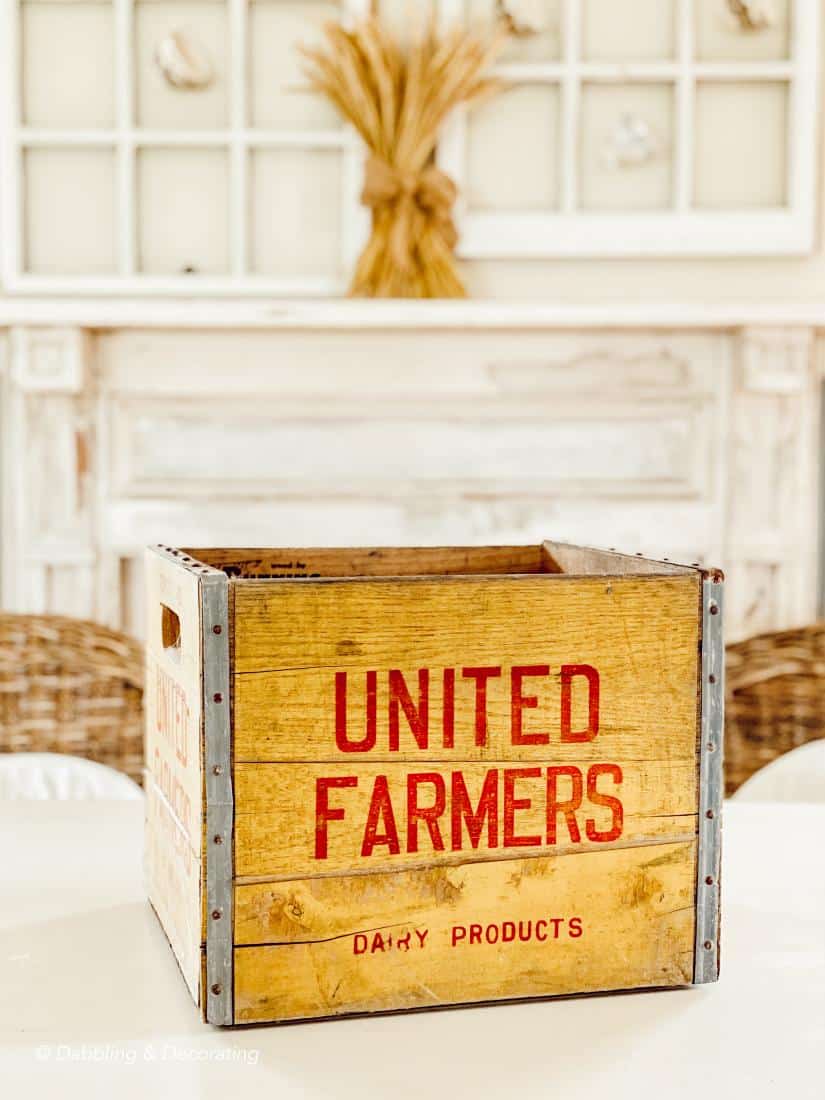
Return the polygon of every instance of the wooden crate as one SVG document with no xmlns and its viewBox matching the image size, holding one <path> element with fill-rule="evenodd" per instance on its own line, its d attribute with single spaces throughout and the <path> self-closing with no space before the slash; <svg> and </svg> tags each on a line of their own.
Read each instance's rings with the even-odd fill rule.
<svg viewBox="0 0 825 1100">
<path fill-rule="evenodd" d="M 723 665 L 721 573 L 548 542 L 537 546 L 480 548 L 179 550 L 161 546 L 148 551 L 147 858 L 150 896 L 193 996 L 209 1022 L 227 1025 L 714 981 L 718 974 Z"/>
</svg>

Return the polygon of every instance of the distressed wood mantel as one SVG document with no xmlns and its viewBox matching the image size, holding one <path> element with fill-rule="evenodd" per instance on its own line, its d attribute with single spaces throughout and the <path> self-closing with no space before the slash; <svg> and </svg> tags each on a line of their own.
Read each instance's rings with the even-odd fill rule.
<svg viewBox="0 0 825 1100">
<path fill-rule="evenodd" d="M 142 633 L 142 545 L 159 541 L 204 545 L 524 542 L 550 531 L 562 539 L 724 565 L 729 577 L 728 637 L 810 621 L 817 609 L 817 517 L 819 509 L 819 412 L 825 308 L 816 304 L 551 306 L 503 302 L 442 303 L 267 301 L 210 302 L 176 300 L 3 298 L 0 302 L 0 423 L 2 431 L 2 602 L 9 609 L 77 613 Z"/>
</svg>

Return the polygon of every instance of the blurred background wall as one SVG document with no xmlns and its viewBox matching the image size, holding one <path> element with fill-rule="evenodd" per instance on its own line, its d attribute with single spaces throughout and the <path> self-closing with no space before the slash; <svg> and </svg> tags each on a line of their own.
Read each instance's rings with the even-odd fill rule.
<svg viewBox="0 0 825 1100">
<path fill-rule="evenodd" d="M 155 540 L 181 545 L 282 545 L 531 541 L 550 536 L 724 566 L 730 576 L 729 636 L 810 621 L 818 609 L 820 405 L 825 311 L 819 71 L 823 23 L 820 0 L 513 0 L 440 0 L 443 19 L 509 17 L 518 30 L 501 59 L 508 90 L 448 127 L 438 157 L 459 185 L 459 249 L 472 300 L 452 303 L 362 302 L 342 298 L 368 224 L 359 197 L 363 158 L 358 144 L 326 105 L 302 88 L 295 43 L 312 39 L 323 19 L 357 17 L 374 4 L 304 0 L 2 0 L 0 230 L 2 602 L 9 609 L 68 612 L 142 632 L 142 546 Z M 378 12 L 405 36 L 425 5 L 385 0 Z"/>
</svg>

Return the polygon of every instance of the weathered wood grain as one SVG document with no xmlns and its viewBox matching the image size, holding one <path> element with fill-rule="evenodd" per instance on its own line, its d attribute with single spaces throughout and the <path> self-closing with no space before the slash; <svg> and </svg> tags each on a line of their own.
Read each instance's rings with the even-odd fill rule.
<svg viewBox="0 0 825 1100">
<path fill-rule="evenodd" d="M 374 760 L 546 759 L 549 744 L 512 745 L 512 666 L 548 666 L 549 676 L 525 679 L 523 693 L 537 696 L 537 706 L 523 711 L 525 732 L 547 732 L 554 758 L 588 760 L 618 754 L 631 758 L 686 759 L 695 755 L 699 577 L 691 572 L 675 577 L 576 578 L 554 575 L 495 579 L 464 577 L 443 580 L 281 584 L 246 582 L 237 584 L 234 697 L 235 761 L 336 760 L 336 672 L 347 672 L 347 722 L 356 737 L 365 729 L 365 674 L 377 669 L 378 742 L 370 754 Z M 559 744 L 560 667 L 583 662 L 597 669 L 601 678 L 599 735 L 592 743 L 571 747 Z M 388 669 L 400 670 L 414 700 L 418 691 L 418 669 L 429 670 L 429 746 L 423 751 L 402 718 L 399 751 L 389 752 L 386 732 Z M 474 682 L 463 675 L 463 668 L 500 667 L 501 674 L 487 681 L 488 735 L 484 745 L 475 744 Z M 454 746 L 444 747 L 443 669 L 455 668 Z M 573 692 L 574 724 L 580 722 L 587 696 L 577 684 Z"/>
<path fill-rule="evenodd" d="M 145 695 L 145 754 L 147 769 L 146 863 L 149 898 L 159 916 L 194 999 L 199 1000 L 203 922 L 203 831 L 204 809 L 201 734 L 201 684 L 200 605 L 197 577 L 150 550 L 146 555 L 147 605 L 147 673 Z"/>
<path fill-rule="evenodd" d="M 242 764 L 235 767 L 235 865 L 237 877 L 291 878 L 334 873 L 366 873 L 394 867 L 452 864 L 468 859 L 491 860 L 542 852 L 580 851 L 604 847 L 604 842 L 588 839 L 586 823 L 589 818 L 598 832 L 607 833 L 613 825 L 612 809 L 587 801 L 585 780 L 582 807 L 574 812 L 578 835 L 575 839 L 563 812 L 553 815 L 556 843 L 548 843 L 546 774 L 538 763 L 528 766 L 542 775 L 513 778 L 513 797 L 530 803 L 513 813 L 511 835 L 520 839 L 538 837 L 540 842 L 505 845 L 504 773 L 513 767 L 506 761 L 454 765 L 374 764 L 358 760 L 342 764 Z M 607 774 L 598 780 L 599 793 L 619 796 L 623 811 L 622 834 L 610 843 L 641 844 L 692 836 L 696 830 L 696 766 L 694 761 L 670 762 L 629 760 L 611 757 L 611 764 L 621 767 L 623 781 L 617 786 Z M 473 808 L 477 808 L 484 783 L 491 769 L 496 769 L 497 832 L 495 846 L 490 845 L 487 823 L 479 830 L 478 847 L 472 848 L 466 824 L 460 819 L 460 849 L 453 848 L 452 773 L 459 770 Z M 409 850 L 407 807 L 407 776 L 434 773 L 444 777 L 447 804 L 437 823 L 444 850 L 436 851 L 428 827 L 421 821 L 416 826 L 417 851 Z M 399 847 L 394 853 L 389 844 L 376 843 L 369 855 L 363 854 L 371 799 L 377 777 L 385 776 Z M 329 819 L 325 829 L 327 852 L 323 859 L 316 854 L 316 781 L 320 778 L 356 777 L 358 786 L 329 789 L 329 806 L 345 812 L 342 820 Z M 572 793 L 572 780 L 562 775 L 557 780 L 558 800 L 568 800 Z M 420 785 L 419 806 L 433 805 L 435 795 L 430 782 Z M 377 820 L 377 831 L 382 834 L 387 828 L 386 814 Z"/>
<path fill-rule="evenodd" d="M 514 546 L 444 547 L 304 548 L 230 548 L 190 549 L 185 552 L 205 563 L 224 570 L 231 576 L 247 578 L 258 577 L 374 577 L 378 576 L 535 573 L 555 571 L 539 545 Z"/>
<path fill-rule="evenodd" d="M 613 849 L 584 855 L 476 864 L 395 874 L 287 882 L 274 886 L 244 886 L 237 889 L 239 944 L 235 951 L 235 1020 L 242 1023 L 603 990 L 688 984 L 691 980 L 694 944 L 695 842 L 641 848 Z M 480 926 L 480 943 L 469 943 L 472 925 Z M 580 921 L 581 935 L 572 936 L 573 920 Z"/>
<path fill-rule="evenodd" d="M 600 880 L 606 873 L 627 875 L 627 888 L 622 900 L 632 905 L 634 898 L 654 902 L 650 868 L 666 869 L 669 877 L 676 866 L 695 857 L 696 839 L 637 848 L 627 847 L 577 854 L 531 857 L 488 863 L 470 862 L 362 876 L 336 876 L 237 884 L 235 888 L 235 938 L 236 946 L 324 941 L 331 938 L 357 934 L 371 927 L 426 923 L 435 912 L 467 915 L 468 907 L 477 904 L 472 898 L 472 889 L 484 887 L 486 900 L 496 900 L 506 910 L 514 886 L 520 890 L 523 878 L 541 880 L 553 895 L 561 882 L 571 886 L 586 874 Z M 623 853 L 618 860 L 604 859 L 613 852 Z M 660 874 L 656 884 L 665 883 Z"/>
<path fill-rule="evenodd" d="M 191 846 L 200 849 L 202 826 L 201 723 L 202 708 L 200 668 L 201 658 L 199 594 L 197 577 L 153 552 L 146 552 L 147 597 L 146 610 L 147 638 L 147 671 L 144 700 L 146 737 L 145 742 L 147 769 L 161 788 L 184 826 Z M 176 629 L 172 628 L 173 616 L 177 616 Z"/>
<path fill-rule="evenodd" d="M 595 575 L 643 575 L 650 576 L 656 574 L 683 575 L 691 573 L 693 568 L 666 561 L 653 561 L 638 555 L 631 555 L 609 550 L 578 546 L 549 540 L 541 543 L 547 565 L 545 571 L 559 571 L 568 574 Z"/>
<path fill-rule="evenodd" d="M 191 846 L 180 822 L 171 811 L 156 784 L 150 779 L 146 786 L 145 865 L 149 899 L 160 920 L 192 996 L 198 1003 L 201 973 L 201 946 L 205 939 L 203 907 L 202 859 L 200 851 Z"/>
</svg>

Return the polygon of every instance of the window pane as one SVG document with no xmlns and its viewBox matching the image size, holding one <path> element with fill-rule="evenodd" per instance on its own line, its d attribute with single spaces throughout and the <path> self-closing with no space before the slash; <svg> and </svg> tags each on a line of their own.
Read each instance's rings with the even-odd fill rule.
<svg viewBox="0 0 825 1100">
<path fill-rule="evenodd" d="M 505 0 L 504 9 L 509 15 L 515 28 L 501 56 L 501 62 L 554 61 L 561 58 L 563 41 L 562 0 Z M 492 28 L 496 20 L 496 0 L 466 0 L 466 13 L 468 21 L 482 28 Z"/>
<path fill-rule="evenodd" d="M 316 0 L 255 0 L 250 6 L 251 103 L 252 125 L 261 128 L 333 128 L 341 125 L 340 117 L 323 96 L 309 91 L 302 73 L 301 58 L 297 48 L 299 44 L 317 42 L 321 26 L 327 21 L 341 19 L 340 5 Z"/>
<path fill-rule="evenodd" d="M 225 127 L 228 119 L 227 77 L 229 58 L 226 6 L 223 0 L 205 0 L 169 2 L 146 1 L 136 4 L 135 17 L 138 125 L 145 128 L 200 129 Z M 159 63 L 159 56 L 175 66 L 172 71 L 183 76 L 190 70 L 194 76 L 204 60 L 211 71 L 210 83 L 204 87 L 178 87 L 167 78 Z M 195 67 L 188 71 L 185 67 L 187 50 L 191 51 Z"/>
<path fill-rule="evenodd" d="M 694 0 L 696 11 L 696 56 L 702 60 L 761 60 L 787 58 L 789 53 L 791 13 L 789 0 L 772 0 L 768 3 L 749 4 L 758 20 L 764 17 L 765 23 L 748 29 L 732 12 L 727 0 Z M 819 0 L 808 0 L 815 3 Z"/>
<path fill-rule="evenodd" d="M 22 5 L 22 86 L 23 122 L 29 126 L 52 128 L 85 127 L 110 127 L 114 121 L 113 36 L 112 7 L 107 3 L 28 2 Z"/>
<path fill-rule="evenodd" d="M 337 277 L 340 270 L 341 154 L 334 150 L 311 151 L 282 149 L 272 150 L 258 149 L 252 155 L 253 225 L 251 235 L 253 268 L 256 273 L 280 277 Z"/>
<path fill-rule="evenodd" d="M 582 0 L 583 55 L 586 60 L 601 61 L 627 60 L 636 61 L 671 59 L 675 51 L 675 8 L 672 0 Z"/>
<path fill-rule="evenodd" d="M 701 83 L 696 88 L 696 117 L 694 205 L 707 208 L 723 208 L 781 206 L 786 202 L 786 182 L 787 86 L 776 82 L 762 83 Z"/>
<path fill-rule="evenodd" d="M 672 203 L 673 90 L 669 84 L 592 84 L 583 86 L 581 105 L 579 204 L 582 209 L 599 210 L 639 210 L 668 208 Z"/>
<path fill-rule="evenodd" d="M 138 155 L 138 199 L 140 266 L 145 273 L 176 275 L 222 274 L 228 270 L 228 244 L 227 211 L 228 202 L 227 157 L 223 150 L 203 149 L 158 148 L 141 150 Z"/>
<path fill-rule="evenodd" d="M 25 201 L 25 266 L 27 271 L 43 275 L 85 275 L 114 273 L 116 266 L 114 197 L 114 154 L 109 149 L 38 149 L 27 149 L 24 158 Z"/>
<path fill-rule="evenodd" d="M 524 85 L 509 89 L 470 112 L 468 126 L 467 153 L 467 204 L 473 210 L 506 210 L 551 209 L 558 205 L 559 133 L 560 92 L 556 85 Z"/>
</svg>

